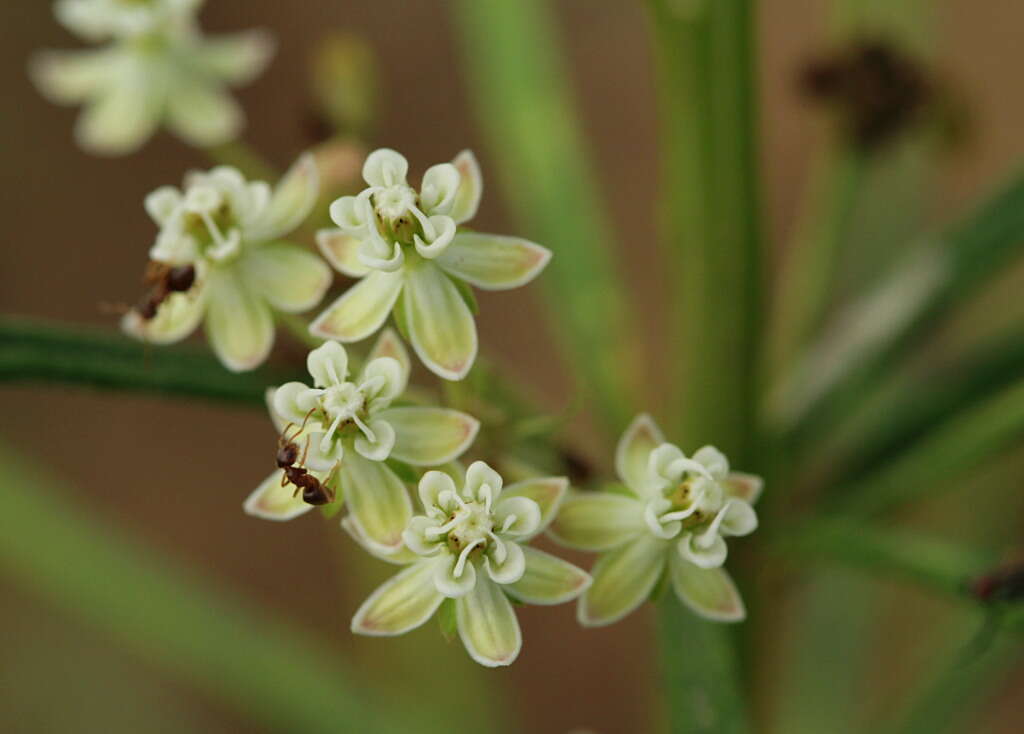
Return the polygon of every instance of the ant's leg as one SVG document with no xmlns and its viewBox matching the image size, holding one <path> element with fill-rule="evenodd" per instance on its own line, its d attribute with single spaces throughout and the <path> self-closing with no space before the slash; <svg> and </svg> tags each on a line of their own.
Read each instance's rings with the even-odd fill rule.
<svg viewBox="0 0 1024 734">
<path fill-rule="evenodd" d="M 302 455 L 302 456 L 299 462 L 300 466 L 305 466 L 310 440 L 310 436 L 307 434 Z"/>
<path fill-rule="evenodd" d="M 330 499 L 332 503 L 335 498 L 335 491 L 329 485 L 336 473 L 341 463 L 340 461 L 335 463 L 327 476 L 322 483 L 322 485 Z"/>
</svg>

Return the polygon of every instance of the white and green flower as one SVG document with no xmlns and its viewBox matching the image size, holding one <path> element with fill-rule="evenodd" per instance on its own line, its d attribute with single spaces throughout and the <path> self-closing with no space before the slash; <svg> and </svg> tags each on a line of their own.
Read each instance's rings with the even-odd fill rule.
<svg viewBox="0 0 1024 734">
<path fill-rule="evenodd" d="M 722 567 L 727 557 L 726 537 L 747 535 L 757 529 L 757 516 L 752 507 L 764 485 L 759 477 L 730 471 L 726 457 L 714 447 L 705 446 L 689 458 L 675 445 L 665 443 L 660 430 L 648 415 L 640 415 L 633 421 L 619 442 L 616 454 L 616 470 L 625 485 L 622 492 L 577 493 L 567 498 L 550 530 L 552 537 L 567 546 L 583 550 L 603 552 L 592 570 L 594 582 L 578 604 L 578 620 L 585 626 L 607 625 L 622 618 L 648 599 L 666 570 L 678 598 L 700 616 L 719 621 L 740 621 L 746 616 L 742 600 L 730 576 Z"/>
<path fill-rule="evenodd" d="M 196 281 L 187 292 L 172 292 L 159 307 L 154 318 L 146 318 L 135 309 L 127 314 L 121 323 L 125 331 L 141 339 L 160 344 L 176 342 L 191 334 L 205 318 L 207 336 L 220 361 L 232 371 L 250 370 L 265 360 L 274 342 L 274 311 L 289 313 L 306 311 L 319 303 L 333 278 L 330 269 L 317 255 L 281 239 L 304 220 L 315 203 L 318 190 L 318 174 L 314 160 L 309 154 L 302 156 L 274 189 L 263 181 L 247 181 L 236 169 L 224 166 L 187 175 L 183 189 L 165 185 L 147 196 L 144 207 L 161 229 L 149 254 L 152 261 L 171 266 L 192 265 Z"/>
<path fill-rule="evenodd" d="M 369 545 L 356 527 L 345 525 L 356 540 L 377 556 L 407 567 L 377 589 L 355 613 L 351 627 L 355 633 L 376 636 L 391 636 L 405 633 L 425 623 L 447 599 L 453 599 L 455 623 L 460 637 L 473 660 L 489 667 L 509 665 L 517 658 L 521 647 L 521 631 L 509 597 L 523 603 L 546 605 L 564 603 L 577 597 L 590 585 L 590 577 L 575 565 L 525 545 L 551 522 L 566 492 L 567 480 L 557 477 L 526 480 L 503 489 L 503 479 L 485 463 L 477 461 L 468 468 L 460 489 L 448 473 L 430 470 L 421 479 L 418 492 L 425 513 L 412 518 L 403 534 L 405 546 L 395 553 L 382 555 Z"/>
<path fill-rule="evenodd" d="M 408 163 L 402 155 L 388 148 L 371 152 L 362 169 L 368 187 L 356 196 L 341 197 L 331 205 L 331 217 L 340 229 L 322 231 L 317 238 L 322 252 L 337 270 L 350 277 L 362 279 L 330 306 L 310 325 L 313 335 L 351 343 L 369 337 L 382 326 L 392 312 L 424 364 L 437 375 L 448 380 L 462 380 L 474 363 L 478 346 L 476 328 L 464 291 L 468 284 L 487 290 L 506 290 L 529 283 L 545 266 L 552 255 L 547 249 L 522 239 L 456 229 L 475 215 L 483 189 L 479 166 L 471 152 L 463 151 L 450 163 L 437 164 L 426 171 L 418 191 L 407 183 Z"/>
<path fill-rule="evenodd" d="M 340 343 L 329 341 L 312 351 L 306 359 L 313 386 L 296 381 L 276 388 L 270 401 L 271 415 L 279 432 L 287 431 L 302 453 L 302 466 L 324 481 L 330 477 L 350 511 L 350 520 L 378 553 L 393 553 L 401 546 L 403 532 L 412 516 L 412 505 L 406 486 L 385 461 L 392 458 L 413 466 L 437 466 L 455 460 L 472 444 L 480 423 L 466 413 L 438 407 L 392 404 L 406 389 L 410 364 L 403 345 L 391 329 L 384 331 L 358 376 L 350 376 L 347 353 Z M 281 471 L 273 473 L 244 503 L 247 513 L 272 520 L 289 520 L 311 509 L 300 497 L 292 497 L 294 486 L 281 487 Z"/>
<path fill-rule="evenodd" d="M 201 0 L 63 0 L 55 5 L 56 17 L 70 30 L 88 41 L 109 43 L 98 49 L 41 52 L 32 59 L 30 70 L 39 89 L 54 103 L 85 105 L 74 132 L 81 147 L 97 154 L 123 154 L 137 149 L 153 134 L 161 122 L 189 144 L 205 147 L 236 138 L 245 116 L 225 88 L 246 83 L 259 74 L 272 56 L 273 44 L 267 34 L 257 31 L 207 38 L 199 32 L 195 19 Z"/>
</svg>

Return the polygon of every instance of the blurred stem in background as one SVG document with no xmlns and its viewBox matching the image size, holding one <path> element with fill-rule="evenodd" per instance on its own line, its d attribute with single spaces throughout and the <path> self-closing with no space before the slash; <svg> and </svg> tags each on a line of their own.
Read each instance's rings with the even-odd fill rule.
<svg viewBox="0 0 1024 734">
<path fill-rule="evenodd" d="M 623 429 L 637 406 L 637 368 L 640 363 L 637 323 L 626 298 L 611 244 L 612 227 L 598 193 L 598 178 L 587 157 L 587 146 L 580 131 L 550 11 L 543 0 L 460 0 L 452 5 L 477 116 L 490 143 L 489 153 L 496 158 L 497 177 L 514 215 L 523 223 L 525 235 L 549 247 L 555 253 L 541 283 L 547 290 L 548 313 L 552 315 L 566 364 L 610 439 Z"/>
<path fill-rule="evenodd" d="M 689 451 L 696 441 L 717 444 L 737 467 L 753 468 L 758 382 L 757 322 L 760 300 L 760 213 L 755 132 L 757 126 L 753 72 L 754 44 L 753 12 L 748 0 L 680 1 L 650 0 L 661 120 L 662 186 L 661 214 L 666 258 L 674 266 L 672 319 L 674 383 L 682 388 L 671 402 L 675 432 Z M 669 598 L 661 604 L 660 642 L 672 732 L 742 732 L 748 727 L 733 628 L 699 619 Z"/>
</svg>

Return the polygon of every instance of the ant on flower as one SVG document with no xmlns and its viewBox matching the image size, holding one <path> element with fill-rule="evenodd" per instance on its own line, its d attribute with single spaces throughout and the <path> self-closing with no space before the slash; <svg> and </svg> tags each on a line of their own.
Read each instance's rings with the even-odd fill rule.
<svg viewBox="0 0 1024 734">
<path fill-rule="evenodd" d="M 299 448 L 295 440 L 304 429 L 312 410 L 311 410 L 296 431 L 289 437 L 287 427 L 278 440 L 276 459 L 277 466 L 283 471 L 281 482 L 282 487 L 290 482 L 296 487 L 293 497 L 302 489 L 302 499 L 309 505 L 325 505 L 334 501 L 335 493 L 327 486 L 337 467 L 337 463 L 323 483 L 302 466 L 305 462 L 309 444 L 308 435 L 300 458 Z"/>
</svg>

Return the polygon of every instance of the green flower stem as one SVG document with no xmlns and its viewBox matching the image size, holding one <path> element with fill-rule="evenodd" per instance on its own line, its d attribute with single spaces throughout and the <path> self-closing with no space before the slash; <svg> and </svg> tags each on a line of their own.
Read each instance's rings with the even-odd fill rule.
<svg viewBox="0 0 1024 734">
<path fill-rule="evenodd" d="M 40 322 L 5 317 L 0 320 L 0 383 L 65 383 L 104 389 L 155 393 L 170 396 L 185 396 L 263 407 L 265 387 L 286 382 L 292 374 L 265 368 L 242 374 L 231 373 L 206 352 L 183 347 L 161 347 L 143 344 L 120 335 L 85 327 L 54 326 Z"/>
<path fill-rule="evenodd" d="M 362 731 L 402 733 L 449 730 L 436 716 L 413 716 L 409 702 L 395 699 L 394 692 L 376 693 L 327 646 L 302 634 L 299 625 L 257 613 L 237 598 L 222 593 L 145 547 L 124 538 L 103 523 L 91 519 L 87 509 L 76 506 L 56 482 L 39 470 L 40 463 L 21 460 L 1 446 L 4 510 L 0 517 L 0 573 L 82 619 L 145 659 L 178 676 L 271 730 L 314 732 Z"/>
<path fill-rule="evenodd" d="M 715 443 L 740 465 L 752 467 L 758 383 L 759 242 L 760 232 L 755 137 L 752 9 L 746 0 L 684 3 L 650 0 L 662 125 L 663 195 L 661 209 L 666 247 L 675 269 L 673 314 L 676 352 L 672 363 L 684 366 L 674 382 L 683 388 L 670 407 L 684 441 Z M 673 732 L 740 732 L 747 729 L 745 705 L 739 678 L 734 630 L 708 623 L 682 611 L 674 601 L 664 601 L 660 611 L 660 642 Z"/>
<path fill-rule="evenodd" d="M 500 182 L 513 213 L 524 225 L 523 235 L 549 247 L 555 254 L 540 281 L 545 287 L 551 314 L 566 350 L 563 356 L 595 404 L 609 434 L 622 430 L 636 405 L 637 332 L 612 253 L 611 228 L 599 199 L 569 90 L 550 13 L 542 0 L 461 0 L 452 5 L 478 116 L 490 142 Z"/>
</svg>

